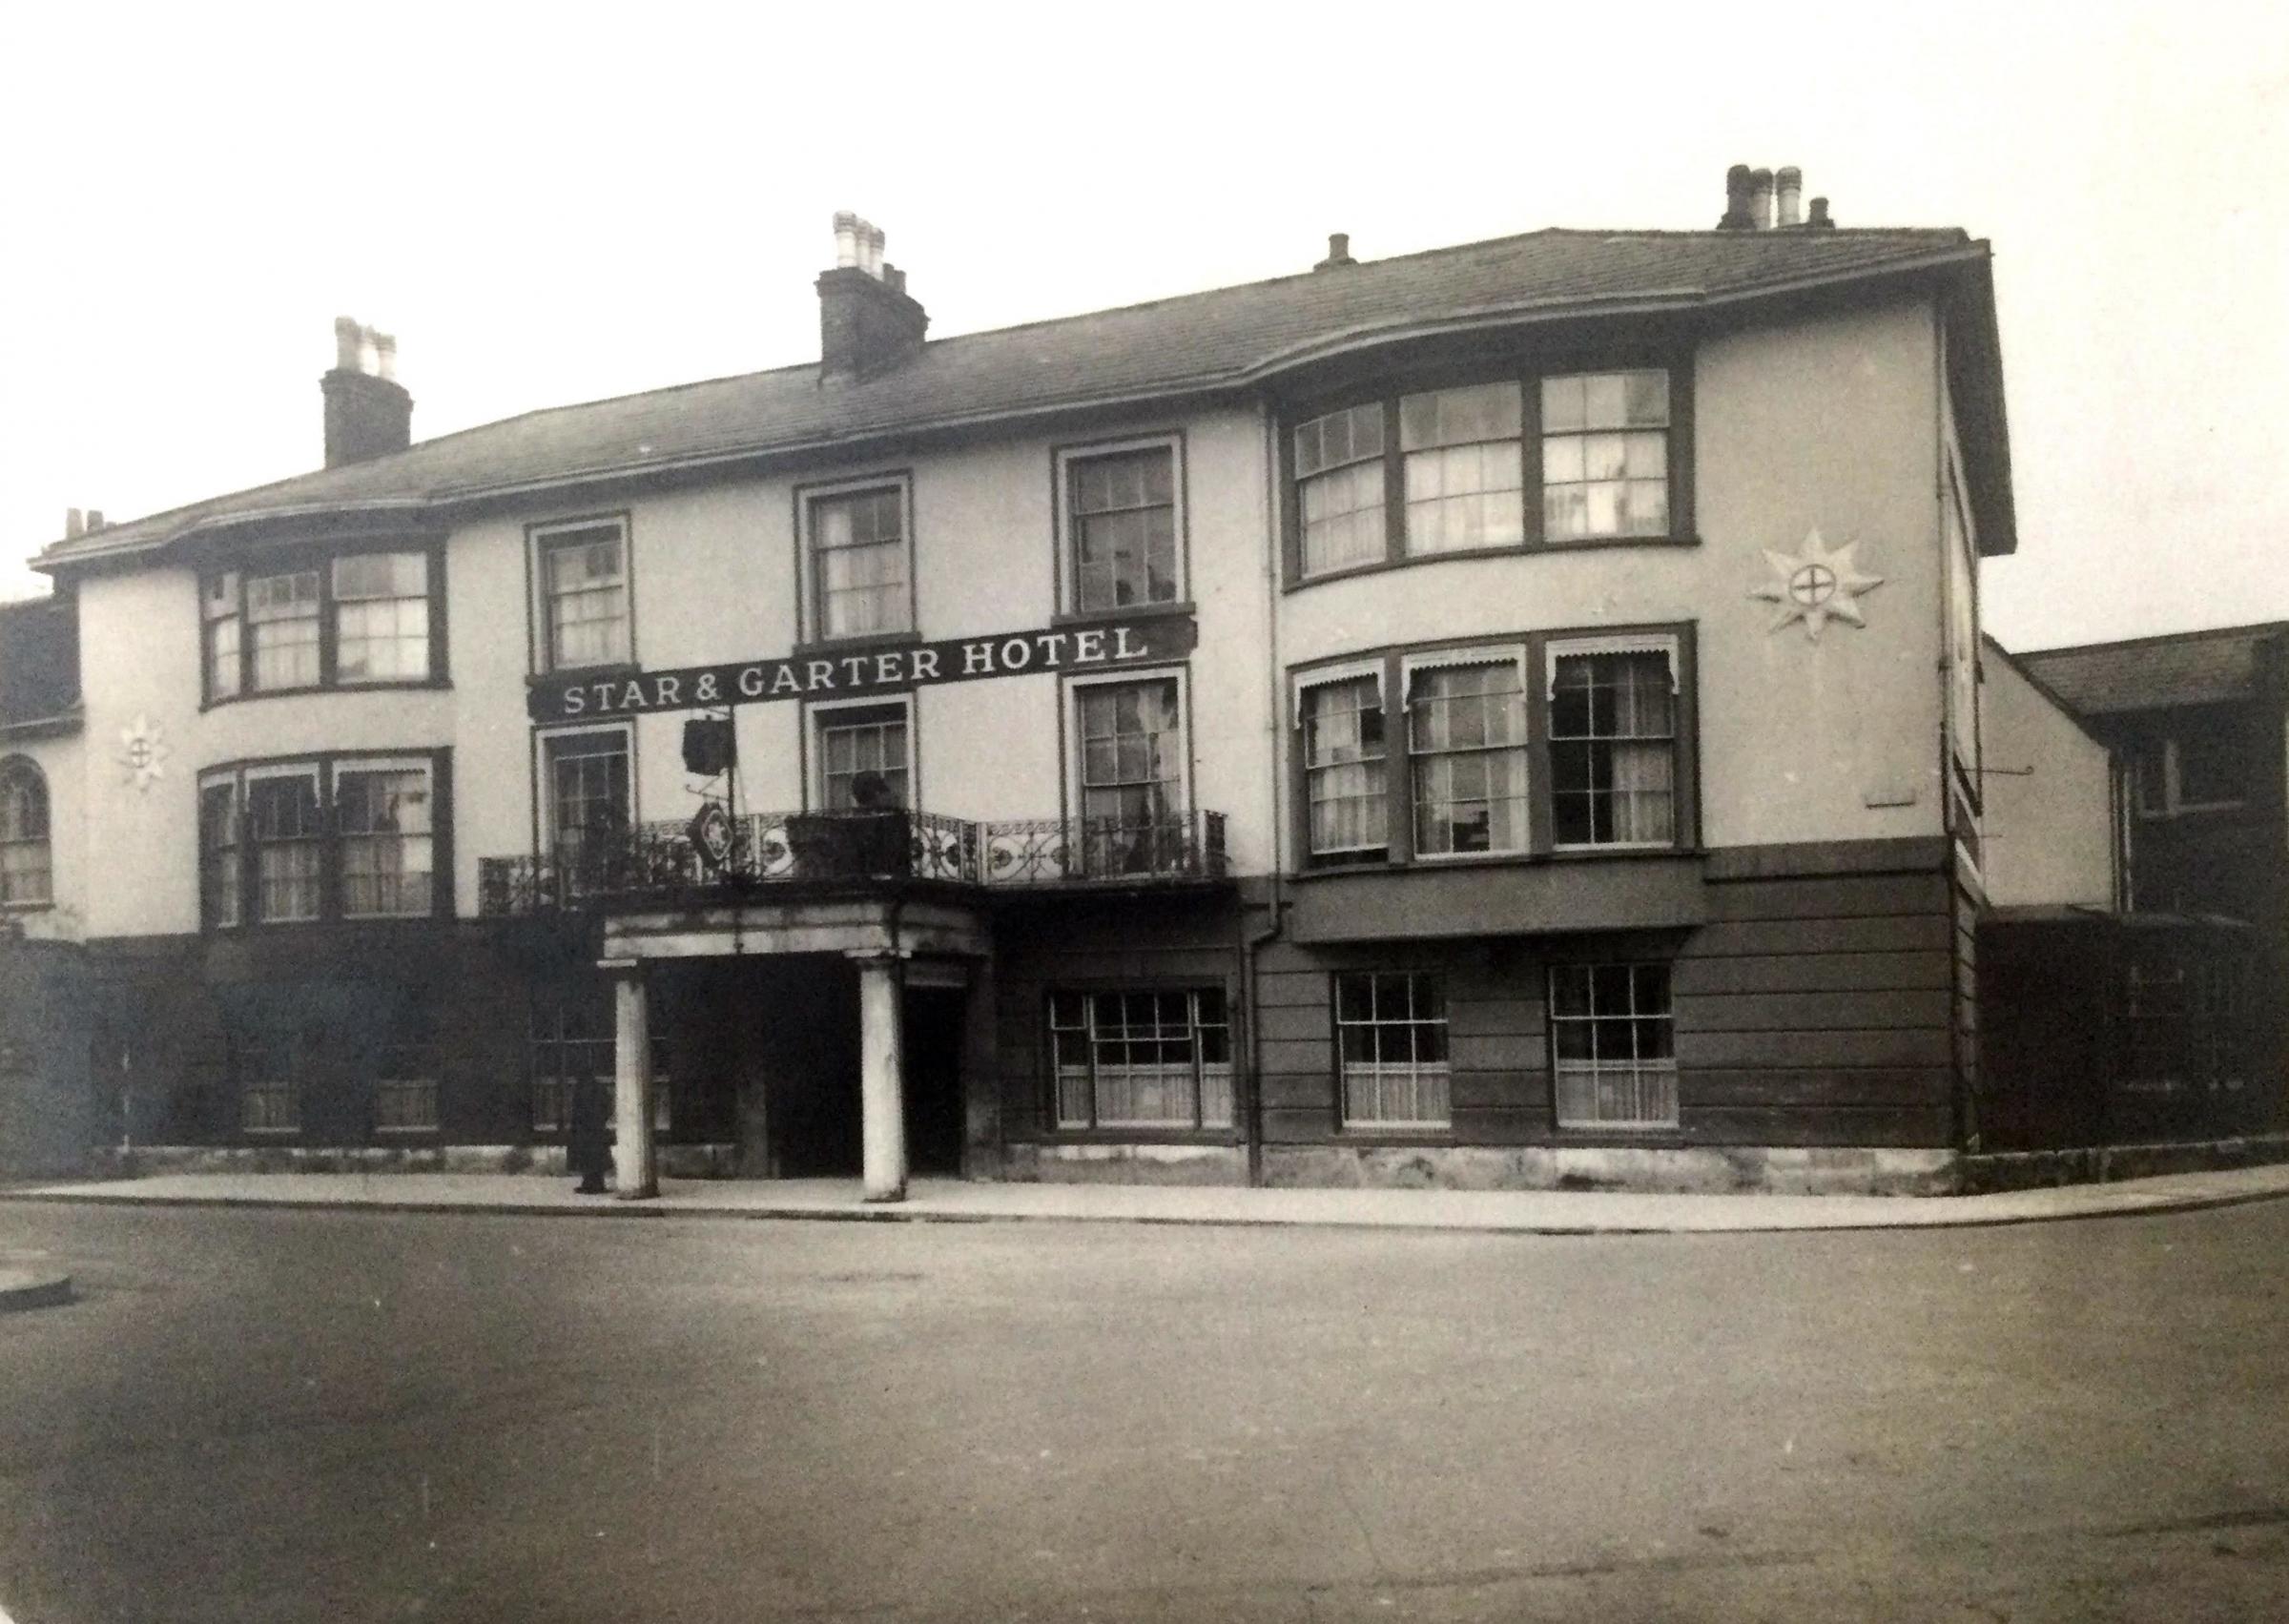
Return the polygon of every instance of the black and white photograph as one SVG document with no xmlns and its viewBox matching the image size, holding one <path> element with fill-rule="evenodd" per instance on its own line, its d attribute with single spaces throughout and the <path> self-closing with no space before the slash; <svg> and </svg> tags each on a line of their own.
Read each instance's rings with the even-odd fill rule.
<svg viewBox="0 0 2289 1624">
<path fill-rule="evenodd" d="M 6 23 L 0 300 L 0 1624 L 871 1624 L 1418 1620 L 2017 1624 L 2289 1619 L 2289 14 L 2258 4 L 1275 8 L 138 8 L 94 1 Z"/>
</svg>

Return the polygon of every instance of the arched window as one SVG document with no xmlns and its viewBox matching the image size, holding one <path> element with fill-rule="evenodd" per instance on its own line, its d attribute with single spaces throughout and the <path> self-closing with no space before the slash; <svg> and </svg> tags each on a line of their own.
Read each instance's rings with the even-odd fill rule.
<svg viewBox="0 0 2289 1624">
<path fill-rule="evenodd" d="M 35 765 L 23 757 L 0 761 L 0 904 L 46 904 L 52 900 L 52 874 L 49 797 L 44 778 Z"/>
</svg>

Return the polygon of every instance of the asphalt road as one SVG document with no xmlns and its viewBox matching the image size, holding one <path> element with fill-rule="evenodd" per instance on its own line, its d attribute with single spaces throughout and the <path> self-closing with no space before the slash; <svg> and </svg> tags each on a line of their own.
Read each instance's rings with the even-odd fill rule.
<svg viewBox="0 0 2289 1624">
<path fill-rule="evenodd" d="M 215 1620 L 1339 1619 L 2289 1619 L 2289 1203 L 2174 1216 L 1920 1233 L 1578 1238 L 1028 1224 L 898 1225 L 0 1206 L 0 1262 L 31 1253 L 79 1277 L 78 1304 L 0 1318 L 0 1613 L 22 1624 Z"/>
</svg>

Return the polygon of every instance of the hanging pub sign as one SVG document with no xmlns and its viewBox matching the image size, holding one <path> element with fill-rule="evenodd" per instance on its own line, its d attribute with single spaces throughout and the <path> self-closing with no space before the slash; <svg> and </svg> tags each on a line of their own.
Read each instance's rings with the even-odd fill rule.
<svg viewBox="0 0 2289 1624">
<path fill-rule="evenodd" d="M 1197 625 L 1190 615 L 1163 615 L 1055 629 L 1040 629 L 840 653 L 817 652 L 655 672 L 566 673 L 534 679 L 528 693 L 528 714 L 538 724 L 803 698 L 902 691 L 921 686 L 1046 672 L 1083 672 L 1183 658 L 1197 645 Z"/>
</svg>

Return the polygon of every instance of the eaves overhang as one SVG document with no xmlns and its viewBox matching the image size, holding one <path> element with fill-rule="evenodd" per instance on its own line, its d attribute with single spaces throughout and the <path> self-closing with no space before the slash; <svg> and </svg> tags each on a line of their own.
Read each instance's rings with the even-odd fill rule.
<svg viewBox="0 0 2289 1624">
<path fill-rule="evenodd" d="M 1894 283 L 1947 271 L 1975 271 L 1993 365 L 1995 407 L 2000 413 L 2000 378 L 1987 243 L 1978 241 L 1864 266 L 1764 280 L 1740 288 L 1677 287 L 1607 298 L 1572 296 L 1499 302 L 1450 311 L 1427 319 L 1374 323 L 1321 335 L 1241 365 L 1170 378 L 1144 388 L 1076 392 L 1019 407 L 937 414 L 796 440 L 751 440 L 670 455 L 572 466 L 516 480 L 445 482 L 418 493 L 228 508 L 190 516 L 180 524 L 104 545 L 101 541 L 51 544 L 31 565 L 58 578 L 169 554 L 189 542 L 227 536 L 261 525 L 363 517 L 405 520 L 410 527 L 446 525 L 463 511 L 530 496 L 659 480 L 676 480 L 852 456 L 879 445 L 966 436 L 1095 414 L 1113 414 L 1258 393 L 1291 372 L 1335 359 L 1447 336 L 1556 323 L 1684 316 L 1794 301 L 1830 290 Z M 2016 545 L 2009 494 L 2009 451 L 2006 439 L 1986 450 L 1982 474 L 2000 462 L 2003 488 L 1999 512 L 1991 504 L 1980 516 L 1981 551 L 2009 552 Z"/>
</svg>

